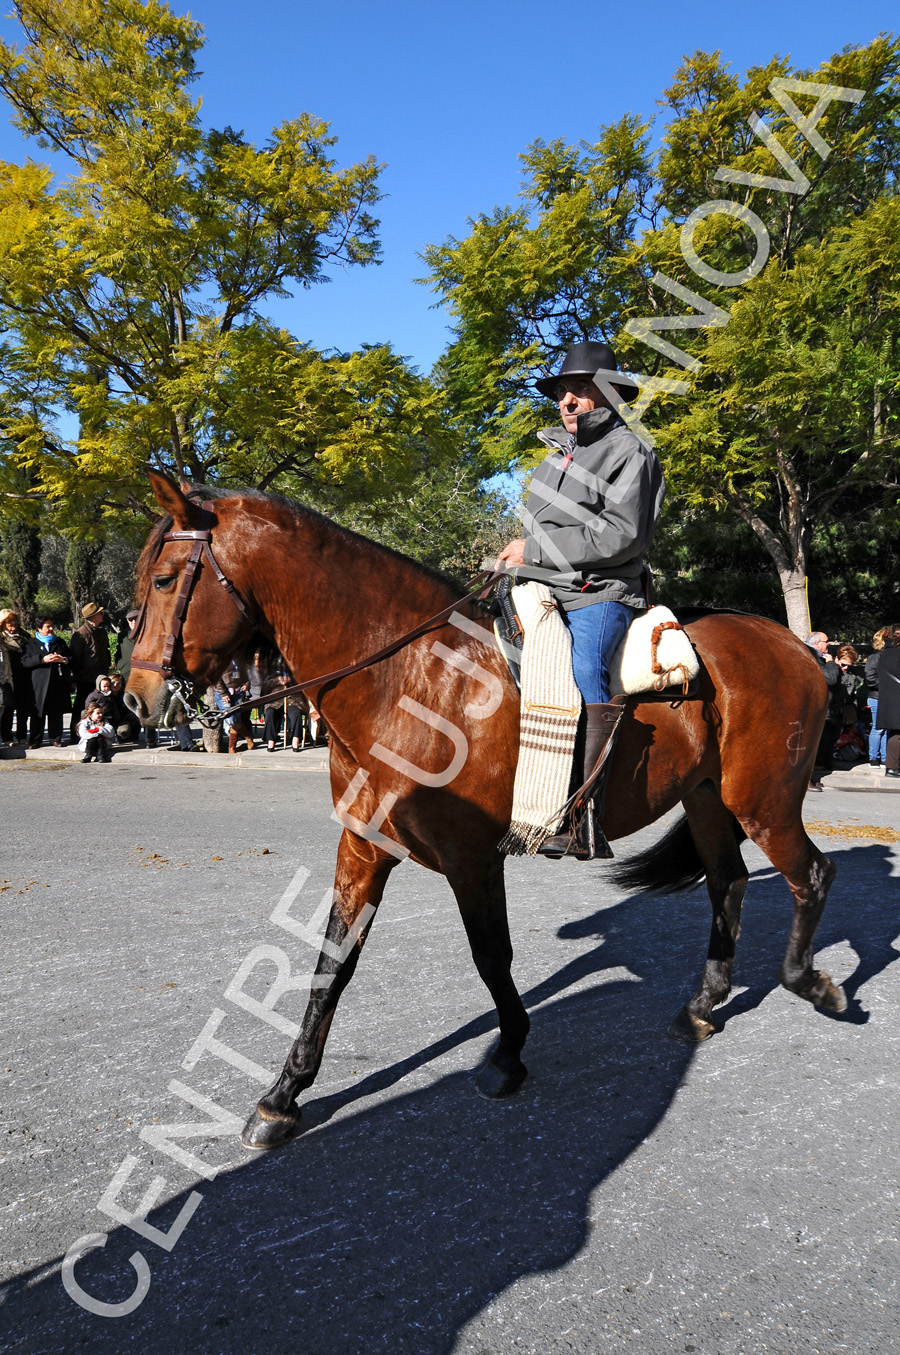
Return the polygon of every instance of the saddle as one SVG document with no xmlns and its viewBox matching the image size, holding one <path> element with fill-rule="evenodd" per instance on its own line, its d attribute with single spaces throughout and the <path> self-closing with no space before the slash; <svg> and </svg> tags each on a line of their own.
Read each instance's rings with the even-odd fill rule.
<svg viewBox="0 0 900 1355">
<path fill-rule="evenodd" d="M 640 696 L 641 700 L 672 700 L 678 686 L 682 700 L 696 697 L 699 686 L 700 662 L 690 641 L 673 612 L 664 606 L 654 606 L 634 620 L 609 665 L 611 696 Z M 512 577 L 504 576 L 498 582 L 495 594 L 494 619 L 495 638 L 517 687 L 521 692 L 521 662 L 524 631 L 515 607 Z"/>
</svg>

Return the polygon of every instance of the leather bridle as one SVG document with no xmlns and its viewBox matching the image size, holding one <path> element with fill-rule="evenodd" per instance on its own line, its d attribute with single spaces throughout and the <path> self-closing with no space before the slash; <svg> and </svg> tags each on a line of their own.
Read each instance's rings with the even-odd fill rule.
<svg viewBox="0 0 900 1355">
<path fill-rule="evenodd" d="M 237 609 L 250 625 L 254 624 L 249 609 L 237 590 L 221 569 L 212 551 L 211 543 L 212 503 L 208 501 L 199 507 L 201 527 L 195 530 L 173 530 L 163 535 L 163 543 L 190 539 L 193 543 L 185 568 L 161 662 L 131 659 L 131 667 L 159 673 L 166 681 L 174 679 L 180 684 L 184 681 L 175 674 L 172 662 L 175 647 L 181 635 L 184 619 L 201 559 L 208 563 L 218 582 L 228 593 Z M 145 597 L 130 636 L 136 642 L 142 632 L 147 606 Z"/>
<path fill-rule="evenodd" d="M 188 677 L 175 672 L 172 662 L 175 647 L 182 631 L 183 623 L 201 559 L 208 562 L 218 582 L 228 593 L 238 610 L 252 627 L 255 623 L 242 597 L 218 565 L 211 547 L 212 503 L 208 501 L 200 506 L 201 521 L 207 524 L 195 530 L 177 530 L 166 533 L 162 541 L 191 540 L 193 544 L 184 572 L 161 662 L 132 659 L 130 668 L 158 672 L 185 702 L 195 683 Z M 461 605 L 473 598 L 484 599 L 497 579 L 508 571 L 501 569 L 494 572 L 486 570 L 477 575 L 464 596 L 454 601 L 441 611 L 371 655 L 350 665 L 222 710 L 197 704 L 196 713 L 202 724 L 213 725 L 241 711 L 263 705 L 355 673 L 387 657 L 447 618 Z M 147 605 L 145 597 L 130 636 L 136 643 L 143 629 Z"/>
</svg>

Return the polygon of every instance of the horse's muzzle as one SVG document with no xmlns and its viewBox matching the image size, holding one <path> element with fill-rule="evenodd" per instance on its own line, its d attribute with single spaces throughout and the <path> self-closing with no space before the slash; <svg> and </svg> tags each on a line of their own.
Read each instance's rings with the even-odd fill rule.
<svg viewBox="0 0 900 1355">
<path fill-rule="evenodd" d="M 141 692 L 127 688 L 123 697 L 125 705 L 141 722 L 146 727 L 157 727 L 163 720 L 166 711 L 172 699 L 172 695 L 167 685 L 163 683 L 152 692 L 153 703 L 152 707 Z"/>
</svg>

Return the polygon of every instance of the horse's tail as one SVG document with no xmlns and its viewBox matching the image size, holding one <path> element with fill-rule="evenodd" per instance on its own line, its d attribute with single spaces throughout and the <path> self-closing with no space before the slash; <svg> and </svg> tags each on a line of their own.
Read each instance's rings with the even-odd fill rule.
<svg viewBox="0 0 900 1355">
<path fill-rule="evenodd" d="M 612 875 L 616 883 L 625 888 L 637 891 L 667 894 L 690 890 L 698 886 L 705 879 L 706 870 L 695 845 L 686 815 L 682 815 L 673 827 L 657 842 L 647 849 L 612 869 Z M 735 819 L 733 825 L 737 844 L 745 840 L 746 834 Z"/>
</svg>

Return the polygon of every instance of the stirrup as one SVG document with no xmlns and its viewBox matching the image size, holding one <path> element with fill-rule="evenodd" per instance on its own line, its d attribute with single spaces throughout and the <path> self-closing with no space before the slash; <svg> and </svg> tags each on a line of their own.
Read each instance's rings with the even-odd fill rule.
<svg viewBox="0 0 900 1355">
<path fill-rule="evenodd" d="M 614 855 L 596 817 L 593 801 L 589 801 L 570 829 L 556 834 L 545 840 L 538 849 L 538 853 L 552 859 L 559 859 L 564 856 L 570 856 L 577 860 L 612 859 Z"/>
</svg>

